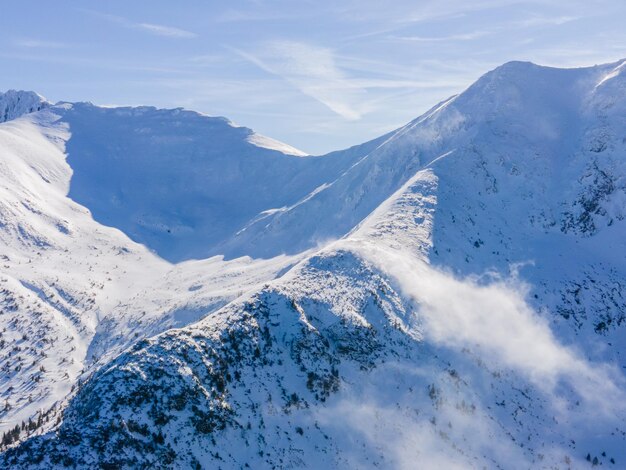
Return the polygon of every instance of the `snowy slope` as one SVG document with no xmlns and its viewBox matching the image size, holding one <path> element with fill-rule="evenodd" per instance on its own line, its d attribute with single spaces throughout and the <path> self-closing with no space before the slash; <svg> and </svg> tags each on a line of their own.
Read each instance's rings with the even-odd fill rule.
<svg viewBox="0 0 626 470">
<path fill-rule="evenodd" d="M 60 312 L 76 327 L 66 335 L 76 344 L 75 358 L 94 375 L 77 389 L 55 430 L 10 449 L 0 457 L 10 467 L 93 466 L 169 468 L 497 468 L 584 468 L 595 463 L 619 468 L 626 460 L 626 400 L 624 327 L 626 263 L 626 67 L 624 61 L 591 68 L 560 70 L 513 61 L 487 74 L 465 91 L 393 133 L 354 149 L 317 158 L 280 156 L 272 175 L 279 182 L 252 212 L 234 220 L 209 211 L 198 217 L 216 216 L 223 233 L 211 236 L 206 253 L 253 257 L 225 261 L 220 257 L 171 265 L 115 229 L 100 225 L 65 194 L 78 200 L 63 152 L 67 152 L 75 178 L 101 183 L 76 163 L 81 155 L 108 159 L 98 195 L 118 190 L 129 201 L 142 201 L 129 191 L 135 176 L 153 154 L 152 138 L 128 136 L 161 130 L 181 112 L 149 109 L 95 110 L 88 105 L 66 105 L 0 125 L 7 164 L 4 241 L 12 250 L 5 266 L 8 293 L 24 295 L 6 318 L 12 345 L 20 345 L 22 317 L 36 325 Z M 246 139 L 236 139 L 240 166 L 211 155 L 209 166 L 234 177 L 223 202 L 247 207 L 251 199 L 232 182 L 249 183 Z M 165 134 L 162 161 L 179 148 L 184 168 L 193 162 L 197 124 L 192 114 L 179 133 Z M 136 212 L 116 213 L 102 204 L 102 215 L 116 218 L 107 223 L 138 239 Z M 78 302 L 65 310 L 42 288 L 32 289 L 33 278 L 49 290 L 62 280 Z M 176 220 L 156 194 L 149 195 L 150 209 L 170 222 Z M 29 376 L 18 370 L 6 383 L 17 384 L 22 400 Z M 211 122 L 232 149 L 229 132 L 242 132 L 223 122 Z M 22 405 L 21 415 L 6 415 L 11 423 L 35 409 Z M 40 253 L 36 268 L 27 266 L 35 247 Z M 120 173 L 131 178 L 115 189 Z M 95 211 L 98 201 L 78 201 Z M 39 312 L 37 297 L 51 313 Z M 67 234 L 57 227 L 72 222 Z M 187 201 L 198 198 L 192 187 Z M 156 253 L 171 253 L 165 244 Z"/>
<path fill-rule="evenodd" d="M 104 226 L 94 221 L 89 210 L 67 197 L 74 172 L 68 164 L 66 150 L 73 129 L 62 117 L 72 106 L 63 103 L 0 125 L 0 165 L 2 197 L 0 203 L 1 311 L 0 366 L 3 372 L 0 388 L 3 406 L 0 422 L 0 430 L 4 431 L 54 406 L 62 407 L 62 402 L 82 374 L 89 374 L 98 363 L 106 361 L 137 340 L 170 328 L 188 324 L 235 298 L 254 286 L 271 279 L 294 261 L 284 256 L 268 261 L 241 258 L 227 262 L 219 257 L 173 265 L 131 240 L 119 230 Z"/>
</svg>

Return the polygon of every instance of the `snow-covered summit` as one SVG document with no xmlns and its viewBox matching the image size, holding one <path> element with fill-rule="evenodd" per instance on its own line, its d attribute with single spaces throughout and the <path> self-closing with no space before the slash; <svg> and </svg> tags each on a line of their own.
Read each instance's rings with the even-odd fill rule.
<svg viewBox="0 0 626 470">
<path fill-rule="evenodd" d="M 32 91 L 25 91 L 9 90 L 4 93 L 0 92 L 0 123 L 15 119 L 23 115 L 41 110 L 51 104 L 42 96 Z"/>
<path fill-rule="evenodd" d="M 577 189 L 567 185 L 593 170 L 594 152 L 588 153 L 589 149 L 611 149 L 598 165 L 612 167 L 621 165 L 619 149 L 624 145 L 619 137 L 624 121 L 626 75 L 620 62 L 587 68 L 563 69 L 541 66 L 525 62 L 509 62 L 487 73 L 465 91 L 437 105 L 423 115 L 387 136 L 363 153 L 358 162 L 336 179 L 306 196 L 297 204 L 268 211 L 226 243 L 223 252 L 233 255 L 271 256 L 280 252 L 295 252 L 318 245 L 320 241 L 339 238 L 348 232 L 420 169 L 430 165 L 443 165 L 444 155 L 464 167 L 476 161 L 486 159 L 483 165 L 488 175 L 501 170 L 504 160 L 518 168 L 527 166 L 537 173 L 516 181 L 524 185 L 520 190 L 539 197 L 544 187 L 552 190 L 545 200 L 557 225 L 562 226 L 571 213 L 574 219 L 586 218 L 581 212 L 580 195 L 567 194 Z M 459 170 L 451 184 L 463 185 L 466 174 Z M 616 198 L 621 197 L 621 185 L 616 185 Z M 319 220 L 332 220 L 334 223 L 320 224 Z M 585 230 L 579 223 L 578 229 Z"/>
</svg>

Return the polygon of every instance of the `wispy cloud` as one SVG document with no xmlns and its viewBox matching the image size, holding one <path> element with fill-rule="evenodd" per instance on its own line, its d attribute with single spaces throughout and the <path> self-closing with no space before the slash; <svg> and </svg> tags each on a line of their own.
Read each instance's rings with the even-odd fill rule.
<svg viewBox="0 0 626 470">
<path fill-rule="evenodd" d="M 28 48 L 59 49 L 72 47 L 68 44 L 60 42 L 28 38 L 24 38 L 22 39 L 17 39 L 13 41 L 13 44 L 19 47 Z"/>
<path fill-rule="evenodd" d="M 189 31 L 173 27 L 161 25 L 146 23 L 136 23 L 133 27 L 161 36 L 180 38 L 192 38 L 197 37 L 197 34 Z"/>
<path fill-rule="evenodd" d="M 328 408 L 317 410 L 315 416 L 325 427 L 325 431 L 333 434 L 333 442 L 340 442 L 344 435 L 364 445 L 361 452 L 345 456 L 348 468 L 362 468 L 371 466 L 371 460 L 376 458 L 378 453 L 385 455 L 385 468 L 394 468 L 402 470 L 414 469 L 419 461 L 419 468 L 460 470 L 470 468 L 486 468 L 496 466 L 494 462 L 517 462 L 516 468 L 528 468 L 532 466 L 521 450 L 514 445 L 471 397 L 464 397 L 462 392 L 454 391 L 459 401 L 465 399 L 475 407 L 471 413 L 466 413 L 451 404 L 443 403 L 438 405 L 436 410 L 428 399 L 423 399 L 416 393 L 391 397 L 383 395 L 368 383 L 358 384 L 364 390 L 356 393 L 341 392 L 342 399 L 332 403 Z M 406 380 L 412 389 L 427 389 L 426 384 L 404 378 L 416 373 L 403 370 L 393 375 L 377 370 L 371 373 L 382 383 L 397 384 L 399 380 Z M 436 422 L 447 423 L 442 429 L 437 427 Z M 431 377 L 436 377 L 435 371 L 430 371 Z M 406 376 L 399 379 L 400 373 Z"/>
<path fill-rule="evenodd" d="M 231 48 L 236 54 L 265 71 L 283 79 L 306 95 L 318 101 L 337 114 L 348 120 L 357 120 L 362 117 L 364 110 L 360 109 L 359 102 L 366 90 L 353 83 L 337 65 L 332 50 L 299 42 L 278 41 L 267 44 L 260 53 L 255 54 L 235 48 Z"/>
<path fill-rule="evenodd" d="M 535 15 L 528 18 L 517 21 L 512 24 L 513 26 L 524 27 L 547 26 L 558 26 L 578 20 L 581 17 L 577 16 L 543 16 Z"/>
<path fill-rule="evenodd" d="M 188 60 L 189 63 L 197 66 L 202 66 L 213 65 L 224 62 L 224 58 L 222 55 L 214 54 L 202 54 L 204 55 L 199 55 L 191 57 Z"/>
<path fill-rule="evenodd" d="M 521 30 L 531 28 L 550 26 L 560 26 L 577 20 L 581 17 L 573 16 L 547 16 L 534 15 L 530 17 L 505 23 L 500 26 L 463 33 L 450 34 L 439 36 L 423 36 L 417 35 L 395 36 L 389 37 L 392 39 L 415 42 L 457 42 L 472 41 L 494 35 L 503 33 L 512 29 Z"/>
<path fill-rule="evenodd" d="M 304 14 L 301 12 L 290 12 L 280 9 L 273 8 L 270 10 L 259 10 L 255 11 L 247 10 L 228 10 L 217 16 L 215 20 L 219 22 L 262 22 L 267 21 L 290 20 L 301 18 Z"/>
<path fill-rule="evenodd" d="M 400 67 L 375 61 L 369 61 L 344 55 L 338 55 L 331 49 L 298 42 L 274 41 L 252 52 L 234 48 L 229 48 L 240 57 L 268 73 L 280 78 L 302 93 L 321 103 L 342 118 L 351 121 L 357 121 L 384 103 L 386 97 L 415 93 L 420 90 L 463 87 L 464 83 L 457 80 L 430 80 L 424 73 L 418 74 L 409 67 Z"/>
<path fill-rule="evenodd" d="M 39 50 L 32 48 L 25 52 L 0 52 L 0 58 L 12 60 L 26 61 L 44 64 L 60 64 L 86 67 L 96 70 L 115 70 L 127 72 L 144 72 L 148 74 L 155 73 L 173 75 L 179 75 L 186 72 L 178 68 L 155 65 L 143 64 L 138 64 L 134 61 L 123 60 L 119 59 L 111 60 L 104 60 L 96 58 L 75 56 L 59 52 L 55 54 L 51 54 L 49 50 Z"/>
<path fill-rule="evenodd" d="M 462 34 L 456 34 L 444 36 L 437 37 L 415 36 L 402 36 L 394 37 L 394 39 L 417 42 L 434 42 L 457 41 L 469 41 L 485 37 L 493 33 L 490 31 L 485 30 L 481 31 L 476 31 L 468 33 Z"/>
<path fill-rule="evenodd" d="M 139 30 L 155 35 L 174 38 L 193 38 L 198 37 L 196 33 L 183 29 L 170 26 L 141 22 L 134 22 L 127 18 L 91 10 L 87 10 L 83 9 L 82 11 L 127 28 Z"/>
<path fill-rule="evenodd" d="M 591 364 L 572 349 L 559 343 L 544 318 L 534 311 L 526 301 L 527 287 L 516 279 L 496 279 L 489 284 L 473 279 L 459 279 L 448 273 L 437 270 L 427 265 L 408 253 L 384 249 L 378 246 L 365 246 L 358 248 L 367 258 L 396 279 L 404 293 L 415 301 L 426 338 L 436 344 L 458 349 L 469 349 L 475 351 L 482 361 L 495 367 L 512 368 L 522 373 L 536 386 L 551 396 L 557 406 L 562 398 L 563 384 L 567 383 L 575 394 L 599 413 L 608 416 L 615 410 L 615 403 L 623 403 L 625 396 L 622 390 L 624 379 L 617 370 L 606 364 Z"/>
</svg>

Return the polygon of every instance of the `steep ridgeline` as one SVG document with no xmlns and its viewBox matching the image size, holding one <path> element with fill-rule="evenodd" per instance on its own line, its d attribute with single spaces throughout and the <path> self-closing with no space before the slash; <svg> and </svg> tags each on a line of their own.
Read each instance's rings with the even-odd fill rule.
<svg viewBox="0 0 626 470">
<path fill-rule="evenodd" d="M 618 468 L 626 462 L 626 398 L 624 326 L 626 262 L 626 76 L 624 62 L 590 68 L 560 70 L 515 61 L 488 73 L 463 93 L 444 102 L 398 131 L 356 148 L 317 159 L 276 155 L 291 162 L 268 170 L 289 188 L 278 188 L 238 220 L 226 218 L 205 252 L 227 256 L 171 266 L 129 238 L 151 245 L 135 209 L 107 221 L 123 232 L 97 224 L 85 209 L 64 195 L 78 199 L 62 154 L 66 150 L 76 178 L 96 179 L 72 160 L 101 150 L 129 179 L 112 175 L 96 194 L 108 194 L 117 181 L 123 201 L 139 200 L 125 188 L 132 188 L 133 156 L 158 137 L 145 138 L 173 116 L 149 108 L 110 110 L 67 104 L 1 126 L 8 143 L 28 127 L 56 151 L 57 169 L 15 144 L 13 154 L 30 170 L 5 178 L 13 222 L 5 224 L 2 235 L 17 248 L 5 267 L 4 282 L 18 307 L 1 315 L 12 335 L 6 347 L 39 347 L 18 335 L 15 319 L 38 325 L 59 315 L 59 301 L 47 290 L 33 289 L 33 278 L 50 290 L 62 283 L 73 286 L 73 309 L 61 316 L 79 326 L 66 336 L 65 348 L 75 340 L 86 374 L 62 412 L 33 437 L 1 454 L 0 465 L 13 468 L 88 467 L 133 468 L 440 468 L 583 468 L 599 464 Z M 146 198 L 145 207 L 167 220 L 170 231 L 175 219 L 155 193 Z M 189 162 L 195 153 L 184 149 L 192 137 L 177 139 L 174 130 L 164 139 Z M 88 120 L 105 121 L 103 135 L 127 135 L 93 144 L 99 127 Z M 228 161 L 211 156 L 209 167 L 235 171 Z M 19 370 L 10 377 L 23 395 L 27 377 Z M 240 164 L 232 182 L 252 181 Z M 136 120 L 115 128 L 116 112 Z M 220 207 L 197 216 L 224 219 Z M 87 284 L 98 278 L 103 292 L 93 295 Z M 19 203 L 26 198 L 35 209 L 25 213 Z M 245 191 L 233 207 L 249 205 Z M 54 225 L 71 221 L 69 235 Z M 36 245 L 37 267 L 28 266 Z M 169 150 L 155 160 L 171 162 Z M 176 180 L 164 178 L 166 187 L 176 188 Z M 145 168 L 148 152 L 136 160 Z M 41 190 L 57 184 L 56 193 Z M 128 283 L 130 293 L 118 293 Z M 135 148 L 133 133 L 141 135 Z"/>
</svg>

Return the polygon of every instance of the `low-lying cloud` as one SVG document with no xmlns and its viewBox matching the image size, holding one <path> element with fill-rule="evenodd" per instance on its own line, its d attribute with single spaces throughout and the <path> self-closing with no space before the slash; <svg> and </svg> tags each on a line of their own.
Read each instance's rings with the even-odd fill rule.
<svg viewBox="0 0 626 470">
<path fill-rule="evenodd" d="M 528 289 L 520 280 L 495 278 L 490 282 L 483 282 L 473 278 L 461 279 L 431 266 L 407 253 L 361 243 L 355 250 L 395 279 L 402 291 L 414 302 L 416 310 L 415 327 L 423 330 L 425 341 L 456 349 L 468 348 L 488 365 L 512 369 L 522 374 L 535 386 L 553 397 L 558 404 L 560 394 L 569 388 L 597 411 L 608 415 L 615 412 L 615 407 L 624 402 L 623 377 L 614 367 L 606 364 L 591 364 L 575 350 L 560 343 L 551 330 L 546 319 L 537 313 L 525 300 Z"/>
<path fill-rule="evenodd" d="M 397 469 L 482 468 L 517 468 L 581 466 L 587 452 L 597 450 L 589 439 L 590 427 L 598 430 L 597 436 L 604 436 L 603 447 L 612 451 L 609 434 L 624 417 L 624 381 L 619 371 L 610 365 L 590 362 L 578 351 L 561 343 L 552 331 L 546 319 L 526 302 L 528 287 L 513 275 L 506 279 L 494 275 L 462 279 L 431 266 L 406 252 L 383 247 L 361 239 L 356 243 L 347 239 L 331 244 L 332 249 L 346 249 L 356 253 L 392 278 L 402 293 L 414 303 L 415 311 L 412 327 L 419 331 L 423 342 L 423 358 L 412 363 L 388 358 L 381 366 L 345 381 L 355 386 L 345 387 L 323 407 L 315 410 L 314 419 L 322 424 L 339 448 L 359 448 L 359 452 L 341 455 L 341 464 L 351 467 L 378 466 Z M 351 445 L 341 444 L 347 438 Z"/>
</svg>

